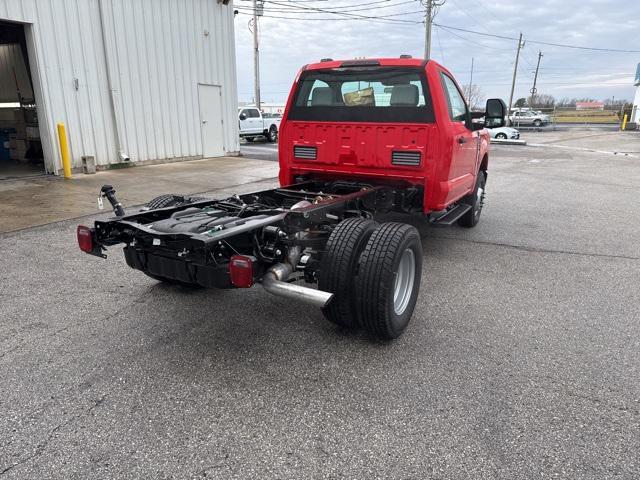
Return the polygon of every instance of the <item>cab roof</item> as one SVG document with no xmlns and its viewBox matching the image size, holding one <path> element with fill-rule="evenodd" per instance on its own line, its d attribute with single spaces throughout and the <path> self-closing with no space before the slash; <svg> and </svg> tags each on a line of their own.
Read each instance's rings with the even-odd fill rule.
<svg viewBox="0 0 640 480">
<path fill-rule="evenodd" d="M 414 58 L 400 57 L 398 58 L 375 58 L 355 59 L 341 60 L 325 59 L 319 62 L 307 65 L 303 70 L 310 70 L 331 69 L 343 67 L 372 66 L 388 66 L 411 67 L 424 67 L 428 62 L 421 58 Z"/>
</svg>

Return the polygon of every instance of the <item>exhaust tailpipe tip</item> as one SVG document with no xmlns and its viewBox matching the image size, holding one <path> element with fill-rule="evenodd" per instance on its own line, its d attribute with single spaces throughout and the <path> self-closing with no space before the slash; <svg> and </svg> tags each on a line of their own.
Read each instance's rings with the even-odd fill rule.
<svg viewBox="0 0 640 480">
<path fill-rule="evenodd" d="M 315 306 L 321 308 L 325 307 L 333 297 L 332 293 L 322 291 L 298 285 L 285 282 L 278 280 L 276 274 L 269 270 L 264 276 L 262 280 L 262 287 L 268 292 L 274 295 L 304 302 Z"/>
</svg>

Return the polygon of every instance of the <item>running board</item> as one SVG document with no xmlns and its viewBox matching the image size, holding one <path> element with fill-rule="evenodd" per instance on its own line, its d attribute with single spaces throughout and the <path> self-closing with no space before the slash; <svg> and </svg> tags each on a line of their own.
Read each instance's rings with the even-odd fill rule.
<svg viewBox="0 0 640 480">
<path fill-rule="evenodd" d="M 434 225 L 441 225 L 446 226 L 451 225 L 455 222 L 472 208 L 470 205 L 464 204 L 459 204 L 442 215 L 434 219 L 430 220 L 430 223 Z"/>
</svg>

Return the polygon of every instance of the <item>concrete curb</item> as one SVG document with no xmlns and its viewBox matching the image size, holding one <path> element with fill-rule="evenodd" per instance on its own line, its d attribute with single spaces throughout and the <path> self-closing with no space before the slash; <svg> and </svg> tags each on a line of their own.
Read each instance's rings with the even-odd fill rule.
<svg viewBox="0 0 640 480">
<path fill-rule="evenodd" d="M 489 142 L 493 144 L 510 145 L 519 145 L 523 146 L 527 144 L 525 140 L 511 139 L 499 139 L 491 138 Z"/>
</svg>

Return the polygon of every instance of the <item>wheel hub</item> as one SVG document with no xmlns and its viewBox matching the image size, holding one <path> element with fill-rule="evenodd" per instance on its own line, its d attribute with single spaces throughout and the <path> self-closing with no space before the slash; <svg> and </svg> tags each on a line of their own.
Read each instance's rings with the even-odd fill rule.
<svg viewBox="0 0 640 480">
<path fill-rule="evenodd" d="M 403 253 L 399 263 L 398 270 L 396 274 L 394 290 L 394 310 L 397 315 L 401 315 L 406 309 L 410 301 L 414 286 L 415 272 L 415 255 L 412 249 L 407 248 Z"/>
</svg>

